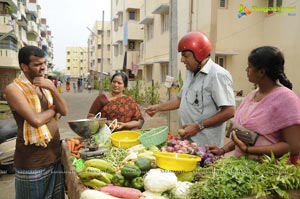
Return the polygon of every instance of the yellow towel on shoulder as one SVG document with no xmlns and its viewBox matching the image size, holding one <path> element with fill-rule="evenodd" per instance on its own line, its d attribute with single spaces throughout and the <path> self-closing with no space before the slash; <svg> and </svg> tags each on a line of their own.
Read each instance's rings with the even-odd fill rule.
<svg viewBox="0 0 300 199">
<path fill-rule="evenodd" d="M 25 141 L 25 145 L 31 144 L 35 144 L 36 146 L 40 146 L 47 147 L 47 144 L 51 141 L 52 137 L 50 132 L 48 128 L 45 124 L 40 127 L 36 128 L 32 127 L 26 120 L 24 120 L 23 131 L 23 137 Z M 15 84 L 20 88 L 27 99 L 28 103 L 33 107 L 35 112 L 41 112 L 41 107 L 40 100 L 34 88 L 34 87 L 24 74 L 25 73 L 21 73 L 19 77 L 14 80 Z M 47 99 L 48 103 L 48 107 L 50 107 L 53 103 L 53 99 L 51 94 L 49 90 L 41 88 L 41 90 Z"/>
</svg>

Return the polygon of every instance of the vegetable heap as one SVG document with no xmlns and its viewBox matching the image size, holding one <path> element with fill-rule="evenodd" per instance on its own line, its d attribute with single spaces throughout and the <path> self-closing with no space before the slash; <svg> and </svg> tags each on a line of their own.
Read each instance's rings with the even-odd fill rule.
<svg viewBox="0 0 300 199">
<path fill-rule="evenodd" d="M 200 166 L 204 167 L 208 165 L 221 158 L 221 156 L 216 156 L 211 153 L 207 153 L 204 147 L 198 146 L 197 143 L 186 140 L 171 139 L 167 141 L 167 145 L 162 147 L 161 150 L 162 152 L 166 151 L 167 152 L 171 152 L 188 154 L 200 156 L 201 158 Z"/>
<path fill-rule="evenodd" d="M 190 188 L 190 192 L 187 198 L 194 199 L 201 199 L 222 198 L 233 199 L 245 197 L 253 195 L 257 197 L 266 196 L 272 194 L 274 194 L 283 198 L 288 198 L 287 190 L 298 189 L 300 188 L 300 168 L 288 163 L 288 153 L 278 160 L 273 156 L 264 156 L 261 163 L 256 161 L 247 159 L 244 157 L 237 158 L 233 157 L 218 160 L 213 164 L 205 168 L 200 167 L 194 171 L 193 170 L 194 177 L 193 181 L 195 182 Z"/>
</svg>

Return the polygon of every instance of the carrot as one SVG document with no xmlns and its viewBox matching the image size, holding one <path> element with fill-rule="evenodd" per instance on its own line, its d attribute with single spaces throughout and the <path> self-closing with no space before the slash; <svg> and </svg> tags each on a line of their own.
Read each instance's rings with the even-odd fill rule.
<svg viewBox="0 0 300 199">
<path fill-rule="evenodd" d="M 100 191 L 102 191 L 116 197 L 124 198 L 129 199 L 137 199 L 142 196 L 142 192 L 139 190 L 134 188 L 124 187 L 116 186 L 109 184 L 110 185 L 100 188 Z"/>
<path fill-rule="evenodd" d="M 76 144 L 74 150 L 78 150 L 78 151 L 84 146 L 81 144 L 77 145 Z"/>
<path fill-rule="evenodd" d="M 71 140 L 70 139 L 71 151 L 72 152 L 73 152 L 75 147 L 75 142 Z"/>
<path fill-rule="evenodd" d="M 79 157 L 80 159 L 80 153 L 76 153 L 78 154 L 71 153 L 71 155 L 78 159 Z"/>
<path fill-rule="evenodd" d="M 75 144 L 76 145 L 80 144 L 80 141 L 78 139 L 74 138 L 72 138 L 71 141 L 73 141 Z"/>
<path fill-rule="evenodd" d="M 67 143 L 69 152 L 71 153 L 72 151 L 71 141 L 68 140 Z"/>
<path fill-rule="evenodd" d="M 72 153 L 77 154 L 80 152 L 77 150 L 73 150 Z"/>
</svg>

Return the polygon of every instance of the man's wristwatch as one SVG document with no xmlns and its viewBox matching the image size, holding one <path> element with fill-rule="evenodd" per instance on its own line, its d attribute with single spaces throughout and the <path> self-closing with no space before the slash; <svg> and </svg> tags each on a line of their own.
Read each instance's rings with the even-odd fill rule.
<svg viewBox="0 0 300 199">
<path fill-rule="evenodd" d="M 200 131 L 204 129 L 205 128 L 203 124 L 203 122 L 202 120 L 199 124 L 198 122 L 198 126 L 200 130 Z"/>
</svg>

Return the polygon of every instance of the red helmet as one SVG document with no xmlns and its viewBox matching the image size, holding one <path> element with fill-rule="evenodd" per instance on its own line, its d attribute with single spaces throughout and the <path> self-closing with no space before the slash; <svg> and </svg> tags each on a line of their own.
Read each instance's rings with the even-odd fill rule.
<svg viewBox="0 0 300 199">
<path fill-rule="evenodd" d="M 211 43 L 206 35 L 202 32 L 190 32 L 188 33 L 182 37 L 178 44 L 178 52 L 188 51 L 186 50 L 192 51 L 197 61 L 200 62 L 207 57 L 210 53 L 212 48 Z"/>
</svg>

